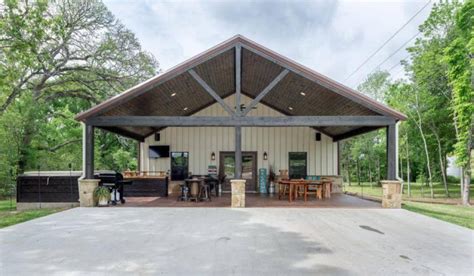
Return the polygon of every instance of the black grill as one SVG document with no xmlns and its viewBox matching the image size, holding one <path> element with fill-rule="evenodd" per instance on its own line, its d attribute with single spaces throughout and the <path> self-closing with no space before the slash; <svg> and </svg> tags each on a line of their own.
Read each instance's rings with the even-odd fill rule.
<svg viewBox="0 0 474 276">
<path fill-rule="evenodd" d="M 124 185 L 131 185 L 132 181 L 123 180 L 123 175 L 117 172 L 113 171 L 100 171 L 95 173 L 94 178 L 100 180 L 99 185 L 108 187 L 115 196 L 114 197 L 115 200 L 117 197 L 117 192 L 118 190 L 120 199 L 121 203 L 125 203 L 124 195 Z M 118 201 L 114 200 L 111 203 L 115 205 Z"/>
</svg>

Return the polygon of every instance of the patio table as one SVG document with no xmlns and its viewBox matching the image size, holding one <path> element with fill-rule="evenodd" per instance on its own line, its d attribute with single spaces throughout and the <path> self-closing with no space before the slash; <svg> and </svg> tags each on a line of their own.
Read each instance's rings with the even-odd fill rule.
<svg viewBox="0 0 474 276">
<path fill-rule="evenodd" d="M 288 199 L 290 203 L 298 197 L 298 187 L 303 187 L 304 197 L 304 201 L 307 201 L 307 197 L 308 189 L 311 185 L 318 186 L 317 193 L 317 199 L 327 198 L 331 198 L 331 189 L 332 181 L 327 179 L 317 180 L 305 180 L 279 180 L 279 185 L 287 186 L 289 188 L 289 192 Z M 279 200 L 283 195 L 284 191 L 280 186 L 279 193 Z"/>
<path fill-rule="evenodd" d="M 199 188 L 201 183 L 204 182 L 204 178 L 192 178 L 190 179 L 185 179 L 185 182 L 189 189 L 190 193 L 190 200 L 195 200 L 196 202 L 199 201 Z"/>
<path fill-rule="evenodd" d="M 296 188 L 300 186 L 304 186 L 305 188 L 303 189 L 306 189 L 305 185 L 306 185 L 305 181 L 303 180 L 281 180 L 278 182 L 281 187 L 281 185 L 286 186 L 289 188 L 288 201 L 291 203 L 293 199 L 293 196 L 297 197 L 296 191 L 297 192 Z M 279 199 L 281 199 L 283 190 L 279 186 Z M 305 200 L 306 202 L 306 198 L 305 196 Z"/>
</svg>

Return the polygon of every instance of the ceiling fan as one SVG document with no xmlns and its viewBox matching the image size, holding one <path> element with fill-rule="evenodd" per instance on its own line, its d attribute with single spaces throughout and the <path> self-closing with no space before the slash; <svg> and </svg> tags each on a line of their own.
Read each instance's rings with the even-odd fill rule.
<svg viewBox="0 0 474 276">
<path fill-rule="evenodd" d="M 244 111 L 246 107 L 245 104 L 241 104 L 240 107 L 241 112 L 243 109 Z M 252 107 L 252 109 L 257 109 L 257 106 L 253 106 L 255 107 Z M 234 105 L 234 109 L 237 109 L 236 105 L 235 107 Z"/>
</svg>

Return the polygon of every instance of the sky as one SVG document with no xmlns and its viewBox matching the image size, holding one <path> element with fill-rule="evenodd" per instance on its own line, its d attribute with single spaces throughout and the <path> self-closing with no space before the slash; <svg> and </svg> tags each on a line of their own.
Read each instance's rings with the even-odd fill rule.
<svg viewBox="0 0 474 276">
<path fill-rule="evenodd" d="M 271 1 L 266 0 L 256 1 L 241 0 L 237 1 L 198 1 L 118 0 L 106 0 L 105 4 L 122 23 L 135 33 L 143 48 L 154 55 L 160 64 L 160 68 L 164 71 L 185 60 L 194 56 L 235 35 L 240 34 L 256 42 L 350 87 L 355 87 L 382 62 L 407 41 L 418 33 L 418 27 L 429 15 L 431 3 L 405 27 L 379 52 L 357 72 L 350 77 L 351 73 L 426 4 L 428 0 L 387 1 L 389 0 L 355 1 L 315 0 Z M 379 67 L 389 71 L 394 78 L 404 77 L 403 66 L 397 66 L 400 60 L 408 57 L 404 48 Z"/>
</svg>

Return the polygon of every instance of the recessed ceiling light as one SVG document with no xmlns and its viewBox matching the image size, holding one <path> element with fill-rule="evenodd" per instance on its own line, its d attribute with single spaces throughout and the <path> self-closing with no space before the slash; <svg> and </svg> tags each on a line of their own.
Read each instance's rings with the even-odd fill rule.
<svg viewBox="0 0 474 276">
<path fill-rule="evenodd" d="M 171 96 L 172 97 L 176 96 L 177 93 L 172 93 Z"/>
<path fill-rule="evenodd" d="M 289 110 L 293 110 L 293 107 L 289 106 L 288 108 Z"/>
<path fill-rule="evenodd" d="M 186 111 L 188 110 L 188 107 L 184 107 L 183 110 Z"/>
<path fill-rule="evenodd" d="M 305 96 L 306 96 L 306 93 L 304 92 L 300 92 L 300 95 Z"/>
</svg>

